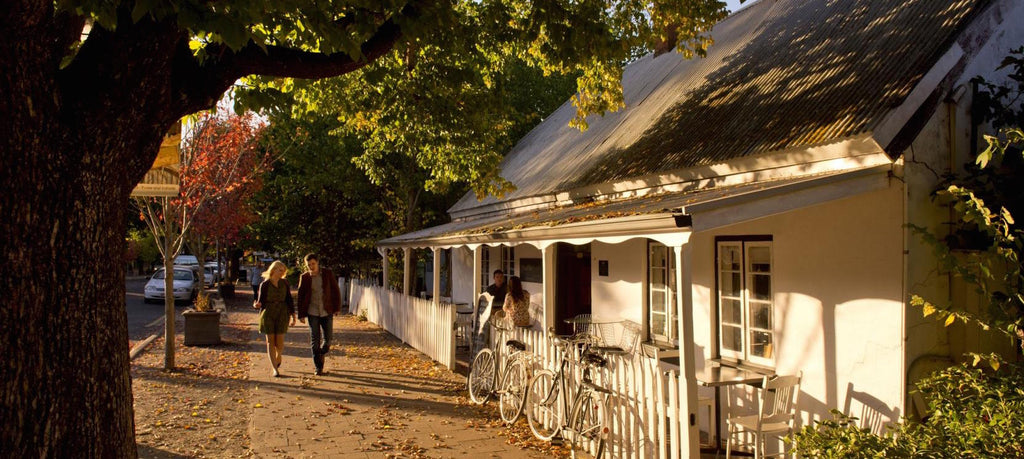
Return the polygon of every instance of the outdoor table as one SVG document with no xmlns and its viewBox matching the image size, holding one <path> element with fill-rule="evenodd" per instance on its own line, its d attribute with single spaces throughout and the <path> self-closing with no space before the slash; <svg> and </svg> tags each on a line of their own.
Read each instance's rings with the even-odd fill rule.
<svg viewBox="0 0 1024 459">
<path fill-rule="evenodd" d="M 736 366 L 712 358 L 702 370 L 696 372 L 696 378 L 699 385 L 714 388 L 715 392 L 714 403 L 715 410 L 714 431 L 714 448 L 717 452 L 721 447 L 720 432 L 721 411 L 719 407 L 720 403 L 720 393 L 719 388 L 740 385 L 748 385 L 756 387 L 760 387 L 764 377 L 773 375 L 770 370 Z"/>
</svg>

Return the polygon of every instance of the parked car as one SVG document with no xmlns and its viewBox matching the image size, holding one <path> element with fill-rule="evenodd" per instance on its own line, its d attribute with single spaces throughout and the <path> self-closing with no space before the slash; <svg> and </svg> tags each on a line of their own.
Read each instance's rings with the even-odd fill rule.
<svg viewBox="0 0 1024 459">
<path fill-rule="evenodd" d="M 203 266 L 213 274 L 213 282 L 219 282 L 223 277 L 222 273 L 218 266 L 218 262 L 208 262 Z"/>
<path fill-rule="evenodd" d="M 198 266 L 198 259 L 195 255 L 187 254 L 182 254 L 175 257 L 174 265 L 179 266 Z"/>
<path fill-rule="evenodd" d="M 175 300 L 192 300 L 198 295 L 198 279 L 197 272 L 193 269 L 187 266 L 176 266 L 173 270 L 173 286 L 174 290 L 173 294 Z M 148 303 L 153 302 L 160 302 L 164 300 L 165 296 L 164 292 L 165 284 L 165 269 L 159 268 L 151 277 L 144 288 L 144 302 Z"/>
<path fill-rule="evenodd" d="M 212 268 L 208 266 L 203 267 L 204 279 L 204 285 L 208 287 L 213 286 L 217 278 L 215 273 L 217 268 Z"/>
</svg>

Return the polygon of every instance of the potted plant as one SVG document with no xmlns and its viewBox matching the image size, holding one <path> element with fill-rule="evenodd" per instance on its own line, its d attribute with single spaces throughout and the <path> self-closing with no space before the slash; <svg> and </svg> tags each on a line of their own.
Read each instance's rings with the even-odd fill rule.
<svg viewBox="0 0 1024 459">
<path fill-rule="evenodd" d="M 217 344 L 221 342 L 219 330 L 220 316 L 220 311 L 214 310 L 211 305 L 211 300 L 209 296 L 204 293 L 201 293 L 195 298 L 194 309 L 183 312 L 184 322 L 184 345 L 204 345 Z"/>
</svg>

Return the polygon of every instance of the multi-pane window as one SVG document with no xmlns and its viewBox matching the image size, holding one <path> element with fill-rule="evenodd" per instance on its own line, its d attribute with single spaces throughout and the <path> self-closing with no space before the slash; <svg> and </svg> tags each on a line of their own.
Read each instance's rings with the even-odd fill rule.
<svg viewBox="0 0 1024 459">
<path fill-rule="evenodd" d="M 491 284 L 492 276 L 490 266 L 490 248 L 486 246 L 480 247 L 481 253 L 481 263 L 482 269 L 480 282 L 482 287 L 485 288 Z"/>
<path fill-rule="evenodd" d="M 717 242 L 718 269 L 719 343 L 722 356 L 764 365 L 772 365 L 774 361 L 774 349 L 775 343 L 771 240 L 731 240 Z"/>
<path fill-rule="evenodd" d="M 662 244 L 653 241 L 649 243 L 648 263 L 649 267 L 648 275 L 649 333 L 652 340 L 667 343 L 674 343 L 677 339 L 677 315 L 675 258 L 671 249 Z"/>
<path fill-rule="evenodd" d="M 516 275 L 515 252 L 515 247 L 502 246 L 502 269 L 506 277 L 508 277 Z"/>
</svg>

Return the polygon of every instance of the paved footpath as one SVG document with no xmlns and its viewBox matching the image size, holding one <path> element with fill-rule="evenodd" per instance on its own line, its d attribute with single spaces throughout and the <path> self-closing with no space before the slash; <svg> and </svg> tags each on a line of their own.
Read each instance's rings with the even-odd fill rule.
<svg viewBox="0 0 1024 459">
<path fill-rule="evenodd" d="M 473 406 L 465 395 L 463 376 L 454 374 L 370 323 L 349 315 L 335 317 L 332 351 L 327 356 L 326 375 L 315 377 L 309 349 L 309 327 L 299 323 L 289 329 L 281 371 L 284 377 L 273 378 L 262 338 L 254 344 L 250 378 L 256 387 L 251 400 L 255 407 L 249 430 L 253 451 L 257 457 L 339 457 L 350 458 L 411 457 L 462 457 L 472 454 L 478 457 L 520 458 L 552 456 L 535 450 L 525 450 L 507 443 L 493 402 L 484 407 Z"/>
</svg>

